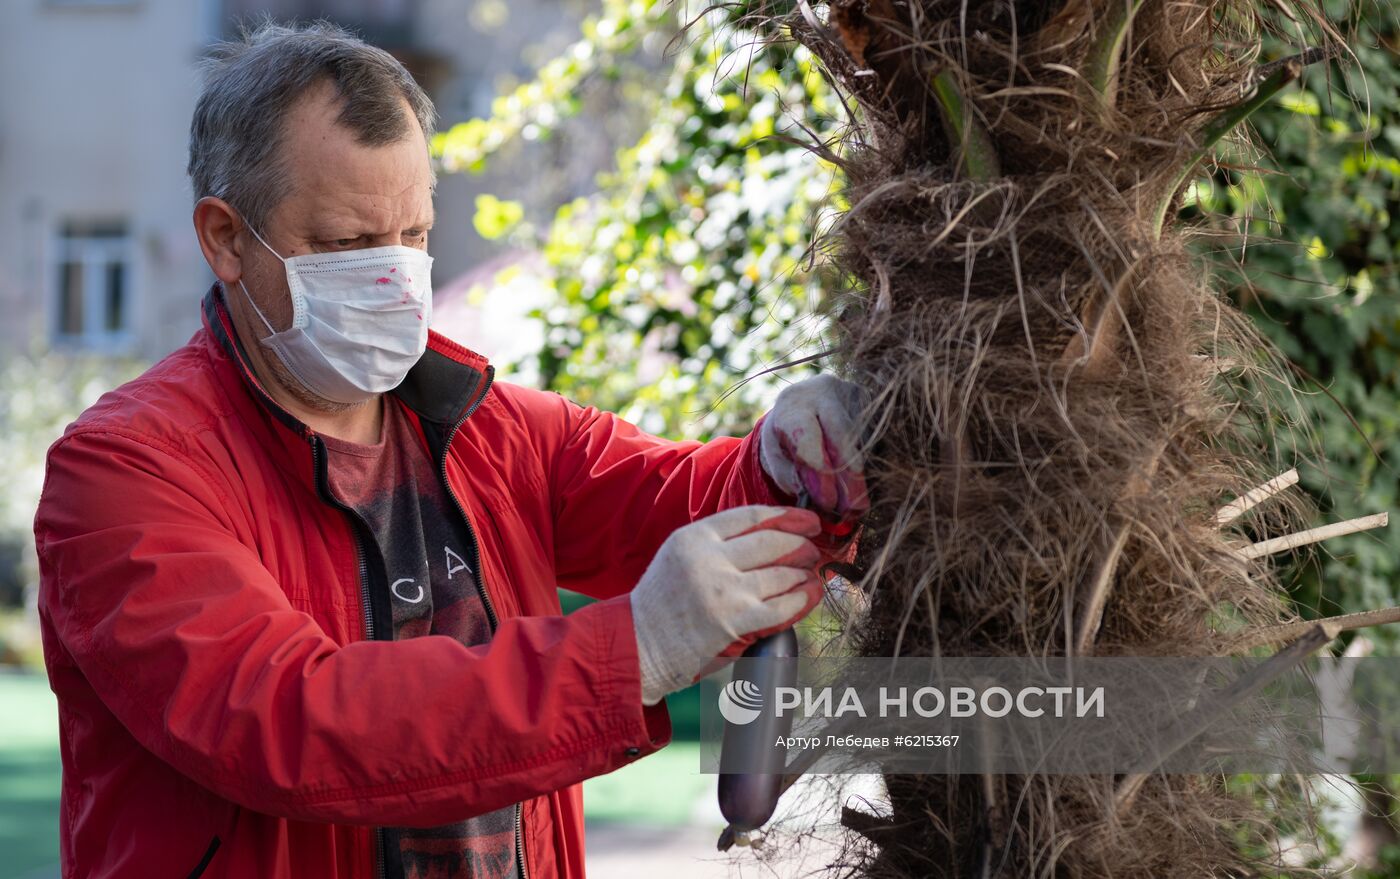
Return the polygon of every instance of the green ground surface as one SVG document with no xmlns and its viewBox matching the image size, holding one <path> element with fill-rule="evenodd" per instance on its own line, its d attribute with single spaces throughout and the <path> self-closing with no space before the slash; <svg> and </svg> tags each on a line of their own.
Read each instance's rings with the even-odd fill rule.
<svg viewBox="0 0 1400 879">
<path fill-rule="evenodd" d="M 44 675 L 0 672 L 0 879 L 21 879 L 58 863 L 57 825 L 60 770 L 56 708 Z M 714 777 L 699 775 L 699 743 L 680 740 L 656 754 L 585 784 L 585 810 L 590 822 L 626 823 L 655 826 L 677 826 L 688 822 L 699 798 L 713 795 Z M 694 692 L 679 695 L 673 711 L 678 734 L 690 731 L 699 707 Z"/>
<path fill-rule="evenodd" d="M 0 877 L 23 877 L 58 861 L 57 823 L 60 770 L 56 708 L 45 677 L 41 675 L 0 673 L 0 854 Z"/>
<path fill-rule="evenodd" d="M 689 822 L 699 798 L 714 795 L 716 776 L 699 774 L 700 748 L 699 742 L 674 742 L 661 751 L 608 775 L 588 780 L 584 786 L 585 815 L 590 822 L 614 822 L 653 826 L 678 826 Z"/>
</svg>

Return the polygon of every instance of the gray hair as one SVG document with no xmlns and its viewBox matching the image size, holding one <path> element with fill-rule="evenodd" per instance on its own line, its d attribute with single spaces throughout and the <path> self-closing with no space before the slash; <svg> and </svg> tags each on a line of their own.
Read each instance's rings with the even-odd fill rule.
<svg viewBox="0 0 1400 879">
<path fill-rule="evenodd" d="M 430 100 L 398 59 L 326 21 L 290 27 L 268 21 L 243 34 L 240 39 L 216 45 L 208 62 L 205 86 L 194 111 L 190 131 L 188 168 L 196 201 L 209 195 L 225 200 L 243 215 L 244 220 L 260 231 L 286 189 L 286 170 L 279 156 L 285 114 L 307 90 L 325 80 L 331 83 L 344 103 L 336 121 L 352 131 L 361 145 L 376 146 L 398 142 L 409 135 L 409 122 L 401 107 L 405 100 L 425 137 L 431 142 L 437 116 Z"/>
</svg>

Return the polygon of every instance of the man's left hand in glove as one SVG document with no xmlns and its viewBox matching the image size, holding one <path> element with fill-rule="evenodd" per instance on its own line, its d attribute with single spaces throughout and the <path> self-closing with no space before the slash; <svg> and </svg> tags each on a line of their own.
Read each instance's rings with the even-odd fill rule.
<svg viewBox="0 0 1400 879">
<path fill-rule="evenodd" d="M 858 420 L 863 399 L 860 387 L 829 375 L 819 375 L 791 385 L 782 391 L 762 424 L 760 436 L 760 458 L 765 471 L 779 489 L 794 497 L 806 497 L 810 508 L 833 520 L 846 523 L 859 519 L 868 507 L 858 432 Z"/>
</svg>

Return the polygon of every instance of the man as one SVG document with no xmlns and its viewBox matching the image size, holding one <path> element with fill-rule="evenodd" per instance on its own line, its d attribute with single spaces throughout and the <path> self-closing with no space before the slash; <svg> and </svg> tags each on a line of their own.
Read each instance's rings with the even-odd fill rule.
<svg viewBox="0 0 1400 879">
<path fill-rule="evenodd" d="M 203 301 L 204 326 L 183 348 L 90 408 L 52 448 L 35 528 L 41 567 L 40 607 L 48 672 L 59 701 L 64 766 L 62 848 L 65 877 L 583 876 L 581 781 L 641 758 L 670 739 L 663 699 L 761 635 L 794 624 L 821 596 L 813 568 L 864 505 L 848 385 L 823 377 L 789 387 L 753 435 L 701 444 L 660 441 L 611 416 L 547 393 L 495 383 L 485 359 L 433 333 L 427 238 L 432 225 L 431 104 L 396 60 L 324 24 L 299 30 L 267 26 L 217 55 L 191 127 L 190 162 L 197 239 L 218 282 Z M 562 618 L 557 585 L 600 600 Z M 789 507 L 802 494 L 826 517 Z"/>
</svg>

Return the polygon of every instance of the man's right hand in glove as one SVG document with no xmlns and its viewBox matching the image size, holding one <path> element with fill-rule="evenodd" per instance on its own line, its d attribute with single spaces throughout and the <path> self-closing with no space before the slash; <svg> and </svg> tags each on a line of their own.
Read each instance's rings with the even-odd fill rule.
<svg viewBox="0 0 1400 879">
<path fill-rule="evenodd" d="M 820 534 L 820 519 L 811 511 L 775 506 L 746 506 L 723 511 L 677 530 L 664 542 L 630 597 L 638 646 L 644 704 L 651 705 L 712 670 L 719 655 L 733 656 L 759 637 L 790 627 L 804 616 L 821 600 L 822 588 L 815 571 L 820 552 L 809 538 Z"/>
</svg>

